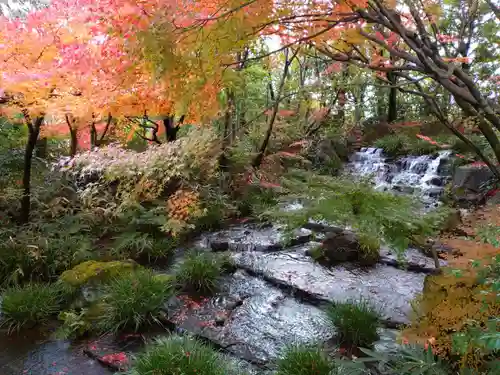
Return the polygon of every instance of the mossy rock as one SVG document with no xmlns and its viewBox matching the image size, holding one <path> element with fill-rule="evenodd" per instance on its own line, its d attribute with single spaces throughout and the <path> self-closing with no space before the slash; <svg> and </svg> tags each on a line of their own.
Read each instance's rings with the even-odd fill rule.
<svg viewBox="0 0 500 375">
<path fill-rule="evenodd" d="M 125 261 L 112 261 L 108 262 L 92 261 L 86 261 L 74 267 L 73 269 L 63 272 L 60 278 L 61 281 L 74 287 L 80 287 L 91 282 L 98 281 L 103 282 L 119 276 L 125 273 L 131 272 L 140 267 L 138 264 L 130 260 Z"/>
<path fill-rule="evenodd" d="M 175 284 L 175 275 L 162 274 L 158 274 L 154 276 L 155 279 L 164 281 L 166 283 L 171 284 Z"/>
</svg>

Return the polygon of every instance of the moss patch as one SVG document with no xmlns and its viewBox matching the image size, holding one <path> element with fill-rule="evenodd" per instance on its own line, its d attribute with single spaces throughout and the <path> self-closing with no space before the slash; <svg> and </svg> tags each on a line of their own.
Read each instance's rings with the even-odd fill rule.
<svg viewBox="0 0 500 375">
<path fill-rule="evenodd" d="M 134 261 L 112 261 L 108 262 L 90 261 L 86 261 L 76 266 L 72 269 L 62 273 L 60 280 L 74 287 L 80 287 L 92 281 L 106 281 L 121 275 L 127 274 L 139 267 Z"/>
</svg>

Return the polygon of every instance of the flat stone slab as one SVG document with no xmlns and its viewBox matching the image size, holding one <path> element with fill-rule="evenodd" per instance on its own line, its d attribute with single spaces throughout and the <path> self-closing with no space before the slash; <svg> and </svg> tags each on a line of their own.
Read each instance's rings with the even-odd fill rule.
<svg viewBox="0 0 500 375">
<path fill-rule="evenodd" d="M 334 302 L 363 298 L 369 300 L 380 311 L 383 318 L 395 325 L 408 323 L 411 310 L 410 302 L 423 290 L 425 274 L 406 271 L 390 266 L 378 264 L 369 268 L 357 268 L 348 264 L 340 265 L 333 268 L 326 268 L 316 263 L 309 257 L 293 252 L 281 252 L 269 253 L 247 252 L 233 254 L 236 265 L 241 268 L 246 269 L 276 284 L 290 287 L 313 297 L 318 300 Z"/>
<path fill-rule="evenodd" d="M 435 267 L 434 260 L 427 256 L 417 249 L 411 248 L 407 249 L 403 255 L 403 262 L 401 263 L 398 258 L 397 253 L 387 248 L 382 247 L 380 251 L 381 257 L 380 262 L 384 264 L 399 267 L 407 267 L 411 271 L 428 273 L 432 273 L 438 271 Z M 447 264 L 447 262 L 439 258 L 439 263 L 441 267 L 445 267 Z"/>
<path fill-rule="evenodd" d="M 197 245 L 201 247 L 208 247 L 215 251 L 229 251 L 236 252 L 257 251 L 268 252 L 281 250 L 284 246 L 285 237 L 282 230 L 279 226 L 237 225 L 236 225 L 225 230 L 203 235 Z M 302 228 L 296 230 L 289 245 L 294 245 L 306 243 L 311 239 L 312 231 Z"/>
<path fill-rule="evenodd" d="M 169 302 L 166 308 L 170 320 L 180 328 L 196 335 L 204 337 L 238 357 L 261 366 L 273 359 L 278 358 L 286 346 L 295 343 L 320 343 L 326 341 L 334 336 L 335 330 L 327 320 L 323 311 L 312 305 L 302 303 L 287 295 L 282 291 L 240 270 L 224 281 L 225 289 L 217 296 L 193 303 L 182 298 Z"/>
</svg>

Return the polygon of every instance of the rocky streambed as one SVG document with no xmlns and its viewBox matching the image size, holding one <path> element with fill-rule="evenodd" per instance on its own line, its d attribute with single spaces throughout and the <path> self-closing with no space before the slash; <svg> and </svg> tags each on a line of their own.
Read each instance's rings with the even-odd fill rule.
<svg viewBox="0 0 500 375">
<path fill-rule="evenodd" d="M 223 231 L 204 234 L 193 244 L 208 251 L 225 251 L 235 260 L 235 271 L 221 278 L 219 292 L 212 297 L 193 300 L 186 296 L 177 296 L 165 302 L 165 329 L 140 335 L 123 335 L 117 338 L 107 337 L 92 341 L 74 343 L 22 336 L 0 340 L 0 372 L 4 375 L 102 374 L 109 373 L 110 369 L 97 362 L 106 362 L 116 369 L 122 362 L 113 363 L 118 354 L 129 359 L 142 347 L 144 341 L 158 335 L 165 335 L 167 329 L 192 334 L 222 350 L 241 365 L 255 373 L 266 373 L 272 370 L 272 360 L 276 359 L 287 345 L 295 343 L 315 343 L 334 345 L 335 330 L 327 320 L 324 308 L 329 302 L 363 298 L 369 300 L 382 314 L 384 322 L 376 349 L 386 351 L 396 346 L 397 327 L 408 322 L 411 311 L 411 302 L 422 290 L 425 276 L 433 269 L 433 261 L 416 250 L 408 250 L 405 264 L 398 263 L 397 257 L 384 248 L 380 261 L 372 267 L 361 267 L 353 262 L 325 268 L 307 255 L 309 249 L 317 246 L 312 231 L 305 229 L 298 231 L 290 246 L 283 247 L 283 234 L 277 226 L 234 225 Z M 158 272 L 170 272 L 166 269 Z"/>
<path fill-rule="evenodd" d="M 408 322 L 412 311 L 411 302 L 423 288 L 425 276 L 434 271 L 434 261 L 415 249 L 407 249 L 402 265 L 396 255 L 386 248 L 381 249 L 381 256 L 377 263 L 369 267 L 347 262 L 331 267 L 320 265 L 307 254 L 319 244 L 314 239 L 321 239 L 321 232 L 328 232 L 329 227 L 312 223 L 297 232 L 293 239 L 285 246 L 280 228 L 272 225 L 236 225 L 219 232 L 202 234 L 192 245 L 208 251 L 227 252 L 234 259 L 235 271 L 221 278 L 218 293 L 210 298 L 193 300 L 186 296 L 178 296 L 165 302 L 164 328 L 141 334 L 102 337 L 96 340 L 72 342 L 49 339 L 51 332 L 34 332 L 0 338 L 0 375 L 93 375 L 108 374 L 128 364 L 134 353 L 141 350 L 145 341 L 173 330 L 179 333 L 190 333 L 220 349 L 233 361 L 251 373 L 260 374 L 272 373 L 272 363 L 287 345 L 295 343 L 320 343 L 334 348 L 335 330 L 326 319 L 325 306 L 331 302 L 362 298 L 370 301 L 380 312 L 384 320 L 376 350 L 387 351 L 397 347 L 397 327 Z M 429 206 L 434 206 L 444 191 L 443 185 L 450 179 L 449 152 L 444 152 L 431 156 L 408 157 L 395 161 L 385 157 L 380 150 L 369 148 L 354 154 L 346 168 L 349 173 L 356 175 L 374 175 L 377 188 L 401 194 L 416 194 Z M 167 274 L 171 270 L 158 268 L 158 272 Z M 178 260 L 183 261 L 181 250 Z"/>
</svg>

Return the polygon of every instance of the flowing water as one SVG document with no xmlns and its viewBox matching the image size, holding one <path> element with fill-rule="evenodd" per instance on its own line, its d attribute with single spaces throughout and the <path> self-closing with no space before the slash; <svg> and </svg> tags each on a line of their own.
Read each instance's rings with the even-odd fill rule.
<svg viewBox="0 0 500 375">
<path fill-rule="evenodd" d="M 431 207 L 439 205 L 439 198 L 444 194 L 444 187 L 451 178 L 450 166 L 452 151 L 441 151 L 432 155 L 408 156 L 396 159 L 390 158 L 384 155 L 382 149 L 372 148 L 363 148 L 358 152 L 354 153 L 345 169 L 351 174 L 366 177 L 371 176 L 375 184 L 375 188 L 379 190 L 390 191 L 395 193 L 410 194 L 414 194 L 418 196 L 424 204 Z"/>
<path fill-rule="evenodd" d="M 193 334 L 219 348 L 253 374 L 268 374 L 274 360 L 279 357 L 286 346 L 295 343 L 319 343 L 331 345 L 336 330 L 328 322 L 324 307 L 331 302 L 363 297 L 370 300 L 382 314 L 386 326 L 380 330 L 380 339 L 376 345 L 376 350 L 387 351 L 396 348 L 396 331 L 391 328 L 409 321 L 412 299 L 422 290 L 425 276 L 433 270 L 433 260 L 410 248 L 405 255 L 409 268 L 400 269 L 396 256 L 387 249 L 382 250 L 380 263 L 369 269 L 346 263 L 329 269 L 319 265 L 306 255 L 307 250 L 318 244 L 312 240 L 311 231 L 307 229 L 298 230 L 291 246 L 283 248 L 281 228 L 275 226 L 237 225 L 221 231 L 203 234 L 194 243 L 206 251 L 225 251 L 235 260 L 236 271 L 220 280 L 220 291 L 215 296 L 192 303 L 182 295 L 165 302 L 165 318 L 177 331 Z M 112 374 L 109 370 L 84 354 L 84 348 L 102 359 L 102 355 L 123 352 L 128 356 L 137 352 L 141 345 L 129 346 L 113 339 L 74 343 L 55 340 L 30 332 L 0 339 L 0 375 L 93 375 Z M 415 194 L 429 206 L 436 205 L 449 175 L 447 166 L 450 158 L 448 151 L 429 156 L 407 157 L 395 160 L 385 157 L 380 149 L 366 148 L 355 154 L 346 168 L 350 173 L 360 176 L 372 175 L 377 189 L 392 191 L 399 194 Z M 164 330 L 152 336 L 169 334 Z M 300 209 L 299 205 L 287 209 Z"/>
</svg>

